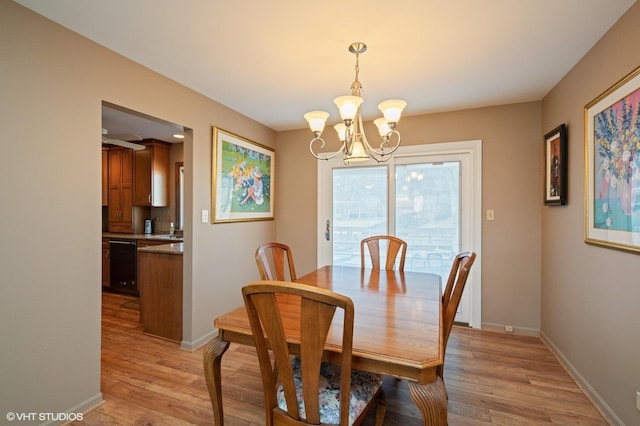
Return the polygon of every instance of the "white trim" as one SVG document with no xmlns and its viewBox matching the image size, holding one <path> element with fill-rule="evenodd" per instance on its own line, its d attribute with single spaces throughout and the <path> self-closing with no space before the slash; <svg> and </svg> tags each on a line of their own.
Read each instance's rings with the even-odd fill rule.
<svg viewBox="0 0 640 426">
<path fill-rule="evenodd" d="M 500 324 L 496 323 L 482 322 L 482 330 L 499 332 L 513 334 L 523 334 L 533 336 L 540 337 L 540 328 L 519 327 L 513 326 L 513 332 L 506 332 L 505 328 L 508 324 Z"/>
<path fill-rule="evenodd" d="M 87 413 L 102 405 L 105 401 L 101 392 L 100 392 L 65 411 L 62 413 L 68 414 L 70 418 L 76 417 L 71 414 L 76 415 L 81 412 L 83 416 Z M 48 425 L 61 424 L 58 420 L 49 420 L 41 424 L 44 425 Z M 70 422 L 63 422 L 64 425 Z M 21 422 L 16 421 L 17 424 Z"/>
<path fill-rule="evenodd" d="M 215 329 L 194 341 L 190 341 L 182 340 L 180 345 L 180 349 L 186 350 L 192 352 L 197 350 L 204 345 L 208 343 L 211 339 L 215 338 L 218 334 L 218 330 Z"/>
</svg>

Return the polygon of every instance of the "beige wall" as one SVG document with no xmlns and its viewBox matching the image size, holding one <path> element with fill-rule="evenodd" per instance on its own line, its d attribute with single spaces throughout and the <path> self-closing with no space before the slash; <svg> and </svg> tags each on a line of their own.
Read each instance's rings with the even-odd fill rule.
<svg viewBox="0 0 640 426">
<path fill-rule="evenodd" d="M 503 329 L 504 325 L 513 325 L 516 331 L 538 334 L 540 327 L 540 234 L 542 191 L 540 160 L 542 145 L 540 133 L 540 102 L 520 104 L 403 118 L 399 124 L 403 145 L 472 140 L 482 139 L 483 161 L 483 210 L 494 209 L 496 220 L 489 222 L 483 219 L 482 270 L 482 327 Z M 315 269 L 317 253 L 316 211 L 317 201 L 317 160 L 309 154 L 310 131 L 304 129 L 278 133 L 279 187 L 277 202 L 277 238 L 293 247 L 296 257 L 297 272 L 302 273 Z M 339 146 L 330 127 L 325 133 L 328 148 Z M 369 127 L 371 135 L 375 135 L 373 128 Z"/>
<path fill-rule="evenodd" d="M 542 216 L 542 333 L 596 397 L 604 402 L 616 421 L 629 425 L 640 425 L 640 413 L 635 407 L 636 391 L 640 391 L 640 337 L 638 316 L 640 300 L 639 255 L 584 244 L 584 106 L 590 102 L 640 64 L 640 4 L 636 3 L 554 89 L 543 101 L 542 131 L 546 133 L 562 122 L 568 125 L 569 181 L 568 206 L 544 208 Z"/>
<path fill-rule="evenodd" d="M 223 106 L 91 42 L 8 0 L 0 0 L 0 114 L 2 153 L 0 157 L 0 191 L 2 195 L 0 261 L 2 276 L 0 303 L 0 334 L 3 343 L 0 355 L 0 412 L 58 412 L 84 409 L 100 400 L 100 316 L 101 160 L 99 139 L 101 132 L 101 104 L 103 100 L 189 128 L 183 151 L 186 170 L 187 227 L 185 234 L 185 348 L 201 344 L 213 333 L 212 318 L 241 303 L 239 287 L 258 276 L 252 254 L 259 243 L 275 238 L 275 222 L 213 225 L 199 223 L 200 209 L 210 209 L 211 189 L 211 125 L 216 125 L 275 148 L 275 132 Z"/>
</svg>

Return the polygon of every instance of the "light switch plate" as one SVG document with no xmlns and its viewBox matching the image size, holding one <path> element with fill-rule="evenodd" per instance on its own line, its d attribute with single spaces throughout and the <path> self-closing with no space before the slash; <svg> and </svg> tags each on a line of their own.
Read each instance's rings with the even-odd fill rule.
<svg viewBox="0 0 640 426">
<path fill-rule="evenodd" d="M 489 221 L 493 221 L 495 218 L 495 213 L 493 209 L 488 209 L 487 212 L 487 220 Z"/>
<path fill-rule="evenodd" d="M 201 222 L 204 223 L 208 223 L 209 221 L 209 211 L 207 210 L 202 210 L 201 213 Z"/>
</svg>

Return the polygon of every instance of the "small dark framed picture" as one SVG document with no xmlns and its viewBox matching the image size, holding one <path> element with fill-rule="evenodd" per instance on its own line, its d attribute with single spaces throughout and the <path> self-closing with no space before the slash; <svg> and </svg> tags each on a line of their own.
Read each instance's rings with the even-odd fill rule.
<svg viewBox="0 0 640 426">
<path fill-rule="evenodd" d="M 545 166 L 544 205 L 567 205 L 567 129 L 565 124 L 562 124 L 545 135 Z"/>
</svg>

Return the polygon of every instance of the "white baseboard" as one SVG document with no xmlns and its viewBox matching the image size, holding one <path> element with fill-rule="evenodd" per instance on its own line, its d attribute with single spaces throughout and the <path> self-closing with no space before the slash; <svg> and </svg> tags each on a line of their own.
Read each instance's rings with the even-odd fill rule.
<svg viewBox="0 0 640 426">
<path fill-rule="evenodd" d="M 609 424 L 614 425 L 624 426 L 623 422 L 600 396 L 584 377 L 580 373 L 569 361 L 554 343 L 541 331 L 540 336 L 543 341 L 578 385 L 591 401 Z"/>
<path fill-rule="evenodd" d="M 218 331 L 219 330 L 215 329 L 210 332 L 194 341 L 188 341 L 182 340 L 180 348 L 188 351 L 194 351 L 198 349 L 210 341 L 210 340 L 218 335 Z"/>
<path fill-rule="evenodd" d="M 94 409 L 104 403 L 103 397 L 101 392 L 63 412 L 70 415 L 68 421 L 61 423 L 58 421 L 47 421 L 41 425 L 56 425 L 60 424 L 64 425 L 72 423 L 72 422 L 80 419 L 76 418 L 79 413 L 83 415 L 88 412 Z"/>
<path fill-rule="evenodd" d="M 531 328 L 515 326 L 511 326 L 513 327 L 513 333 L 523 334 L 527 335 L 540 336 L 540 330 Z M 483 322 L 482 325 L 482 330 L 486 330 L 506 332 L 504 324 L 491 323 Z"/>
</svg>

